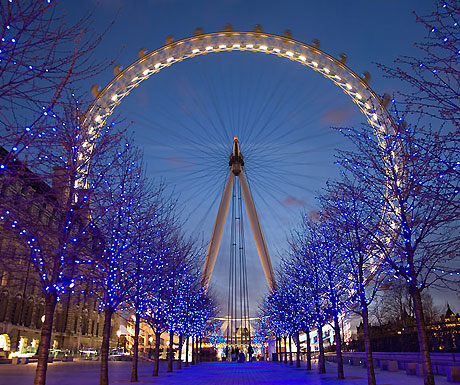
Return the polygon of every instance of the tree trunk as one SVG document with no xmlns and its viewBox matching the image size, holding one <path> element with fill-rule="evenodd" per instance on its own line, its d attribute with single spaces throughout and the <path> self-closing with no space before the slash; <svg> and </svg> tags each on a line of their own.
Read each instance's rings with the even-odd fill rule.
<svg viewBox="0 0 460 385">
<path fill-rule="evenodd" d="M 363 321 L 364 345 L 365 345 L 366 359 L 367 370 L 368 380 L 368 385 L 376 385 L 374 365 L 372 354 L 371 344 L 369 332 L 368 313 L 367 304 L 362 302 L 361 305 L 364 310 L 362 315 Z"/>
<path fill-rule="evenodd" d="M 185 356 L 186 354 L 185 359 L 185 367 L 188 367 L 189 365 L 188 359 L 189 355 L 189 336 L 187 336 L 186 341 L 186 351 Z"/>
<path fill-rule="evenodd" d="M 200 362 L 202 362 L 202 337 L 200 337 L 199 342 L 198 360 Z"/>
<path fill-rule="evenodd" d="M 420 291 L 415 287 L 410 287 L 409 292 L 412 297 L 416 322 L 418 339 L 419 343 L 420 353 L 422 360 L 423 369 L 424 375 L 424 385 L 435 385 L 434 377 L 431 363 L 429 345 L 427 336 L 422 304 Z"/>
<path fill-rule="evenodd" d="M 280 362 L 284 361 L 282 359 L 281 339 L 281 336 L 279 336 L 277 337 L 278 341 L 278 361 Z"/>
<path fill-rule="evenodd" d="M 307 370 L 311 370 L 312 369 L 311 362 L 311 348 L 310 335 L 310 331 L 308 327 L 306 330 L 307 352 Z"/>
<path fill-rule="evenodd" d="M 279 336 L 277 337 L 278 349 L 278 362 L 282 362 L 283 361 L 281 345 L 281 340 L 282 342 L 281 336 Z"/>
<path fill-rule="evenodd" d="M 57 297 L 56 292 L 52 291 L 46 294 L 45 299 L 45 319 L 42 326 L 41 330 L 41 334 L 38 352 L 38 360 L 34 382 L 34 385 L 44 385 L 46 382 L 46 377 L 48 358 L 49 351 L 52 331 L 54 312 L 56 305 L 57 301 Z"/>
<path fill-rule="evenodd" d="M 170 333 L 170 340 L 168 352 L 168 366 L 167 371 L 168 373 L 173 372 L 173 365 L 174 347 L 174 342 L 173 344 L 174 338 L 174 331 L 171 330 Z"/>
<path fill-rule="evenodd" d="M 195 365 L 195 339 L 192 335 L 191 343 L 192 341 L 192 350 L 191 354 L 192 358 L 191 365 Z"/>
<path fill-rule="evenodd" d="M 289 365 L 293 365 L 293 361 L 292 348 L 292 337 L 293 336 L 289 335 Z"/>
<path fill-rule="evenodd" d="M 282 358 L 281 357 L 281 362 L 285 363 L 285 350 L 282 349 L 283 337 L 280 337 L 280 354 Z"/>
<path fill-rule="evenodd" d="M 177 368 L 180 369 L 181 369 L 182 363 L 182 352 L 183 338 L 183 334 L 180 334 L 179 339 L 178 356 L 178 361 Z"/>
<path fill-rule="evenodd" d="M 338 374 L 337 372 L 338 379 L 344 379 L 344 370 L 343 365 L 342 348 L 340 328 L 338 317 L 336 314 L 334 317 L 334 330 L 335 334 L 336 352 L 337 366 Z"/>
<path fill-rule="evenodd" d="M 297 340 L 296 347 L 296 367 L 299 368 L 300 368 L 300 339 L 299 332 L 297 332 L 296 335 L 296 342 Z"/>
<path fill-rule="evenodd" d="M 139 342 L 140 320 L 140 315 L 136 313 L 135 326 L 134 342 L 133 347 L 133 361 L 132 365 L 131 382 L 138 382 L 138 362 Z"/>
<path fill-rule="evenodd" d="M 155 331 L 155 344 L 154 359 L 154 363 L 152 376 L 158 376 L 159 371 L 160 347 L 160 342 L 161 332 L 159 331 Z"/>
<path fill-rule="evenodd" d="M 109 381 L 108 366 L 108 360 L 110 344 L 111 325 L 111 321 L 114 310 L 111 306 L 106 306 L 104 310 L 104 320 L 103 335 L 101 349 L 101 364 L 100 381 L 100 385 L 108 385 Z"/>
<path fill-rule="evenodd" d="M 288 337 L 284 336 L 284 363 L 287 364 L 287 338 Z"/>
<path fill-rule="evenodd" d="M 275 351 L 277 359 L 277 361 L 280 361 L 279 352 L 278 336 L 275 336 Z"/>
<path fill-rule="evenodd" d="M 326 373 L 325 360 L 322 330 L 322 325 L 319 325 L 317 331 L 318 342 L 319 350 L 319 363 L 318 361 L 319 374 L 323 374 Z"/>
</svg>

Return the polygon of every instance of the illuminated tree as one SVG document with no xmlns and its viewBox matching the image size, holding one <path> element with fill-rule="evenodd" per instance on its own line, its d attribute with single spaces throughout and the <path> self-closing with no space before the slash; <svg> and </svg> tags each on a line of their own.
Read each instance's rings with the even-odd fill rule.
<svg viewBox="0 0 460 385">
<path fill-rule="evenodd" d="M 91 212 L 96 227 L 100 234 L 100 245 L 101 255 L 94 262 L 96 268 L 92 279 L 96 287 L 92 294 L 100 295 L 101 305 L 104 312 L 104 320 L 103 337 L 101 349 L 101 374 L 100 381 L 101 385 L 108 385 L 108 361 L 112 316 L 117 309 L 129 299 L 137 270 L 135 254 L 142 246 L 138 244 L 138 229 L 152 218 L 145 218 L 147 202 L 155 203 L 148 198 L 160 196 L 160 192 L 152 190 L 144 176 L 142 166 L 142 159 L 139 150 L 133 147 L 127 140 L 124 148 L 118 151 L 118 158 L 108 163 L 111 172 L 102 179 L 102 185 L 95 191 L 99 199 L 92 204 L 93 208 Z"/>
<path fill-rule="evenodd" d="M 371 208 L 366 205 L 368 197 L 365 190 L 356 187 L 346 179 L 342 182 L 329 183 L 327 194 L 321 197 L 322 208 L 332 231 L 331 235 L 335 241 L 343 262 L 342 269 L 347 274 L 341 277 L 347 280 L 344 286 L 349 292 L 348 296 L 350 300 L 348 304 L 349 309 L 359 314 L 362 318 L 364 334 L 364 341 L 366 356 L 366 364 L 368 376 L 368 384 L 376 384 L 369 330 L 369 306 L 374 299 L 379 288 L 385 277 L 385 271 L 379 251 L 375 244 L 375 239 L 379 232 L 379 224 L 381 220 L 381 214 L 375 207 Z M 377 208 L 380 202 L 376 202 Z"/>
<path fill-rule="evenodd" d="M 69 88 L 75 88 L 81 81 L 92 77 L 107 67 L 108 63 L 91 59 L 91 54 L 98 45 L 103 35 L 93 32 L 91 14 L 71 25 L 61 16 L 57 16 L 55 1 L 47 0 L 2 0 L 0 4 L 0 27 L 1 31 L 0 48 L 0 77 L 2 81 L 0 85 L 0 127 L 3 145 L 8 144 L 10 153 L 8 159 L 26 150 L 45 127 L 49 129 L 57 124 L 47 119 L 59 110 L 58 106 L 67 104 L 65 96 Z M 22 160 L 27 157 L 21 154 Z"/>
<path fill-rule="evenodd" d="M 300 366 L 300 350 L 299 333 L 301 330 L 309 332 L 310 310 L 310 302 L 305 296 L 305 287 L 297 284 L 296 277 L 298 266 L 293 259 L 287 258 L 282 262 L 282 266 L 277 275 L 277 288 L 267 295 L 259 312 L 259 329 L 265 330 L 275 337 L 275 343 L 278 343 L 278 337 L 284 337 L 285 342 L 289 337 L 290 347 L 290 355 L 289 360 L 292 365 L 292 337 L 297 347 L 297 365 Z M 286 352 L 284 359 L 287 362 Z"/>
<path fill-rule="evenodd" d="M 427 35 L 421 42 L 414 44 L 418 49 L 418 55 L 414 57 L 403 56 L 395 60 L 395 67 L 380 66 L 389 76 L 401 80 L 410 87 L 408 91 L 401 94 L 401 102 L 405 107 L 406 112 L 412 115 L 419 115 L 430 120 L 437 125 L 444 123 L 446 128 L 450 131 L 459 132 L 460 104 L 458 91 L 460 86 L 460 49 L 458 45 L 460 38 L 459 24 L 460 20 L 460 2 L 456 0 L 442 1 L 436 0 L 434 3 L 436 8 L 430 15 L 422 16 L 416 15 L 416 21 L 426 27 Z"/>
<path fill-rule="evenodd" d="M 187 329 L 188 333 L 186 334 L 192 337 L 192 342 L 201 340 L 206 334 L 206 327 L 208 322 L 214 317 L 216 317 L 218 310 L 214 297 L 202 287 L 198 284 L 198 280 L 193 298 L 191 298 L 190 305 L 190 314 Z"/>
<path fill-rule="evenodd" d="M 196 259 L 200 254 L 191 240 L 185 240 L 178 228 L 173 228 L 173 230 L 163 234 L 157 241 L 156 251 L 153 255 L 155 259 L 155 272 L 153 280 L 154 287 L 148 296 L 143 317 L 155 332 L 156 336 L 153 376 L 158 376 L 159 360 L 160 334 L 168 329 L 171 338 L 176 333 L 180 336 L 194 336 L 202 335 L 207 321 L 214 315 L 215 309 L 212 300 L 200 286 L 196 266 Z M 171 342 L 169 355 L 170 359 L 169 367 L 172 371 L 172 344 Z M 185 341 L 183 337 L 180 342 Z"/>
<path fill-rule="evenodd" d="M 196 292 L 198 288 L 198 277 L 191 263 L 194 257 L 197 256 L 193 251 L 193 243 L 185 240 L 176 234 L 172 242 L 172 246 L 169 255 L 166 288 L 164 291 L 164 300 L 167 316 L 166 322 L 168 331 L 170 334 L 170 339 L 168 359 L 168 372 L 173 372 L 173 338 L 175 333 L 180 337 L 179 346 L 182 342 L 182 336 L 186 326 L 186 317 L 190 317 L 190 314 L 184 314 L 184 308 L 189 307 L 186 305 L 194 300 L 193 296 Z"/>
<path fill-rule="evenodd" d="M 349 175 L 359 181 L 360 201 L 365 211 L 380 213 L 382 219 L 378 222 L 378 231 L 368 231 L 367 237 L 372 239 L 375 254 L 379 254 L 384 260 L 388 271 L 393 275 L 405 281 L 413 302 L 419 343 L 424 368 L 425 384 L 430 385 L 434 383 L 434 379 L 430 360 L 421 296 L 422 291 L 432 286 L 447 289 L 459 284 L 458 257 L 459 237 L 458 233 L 459 183 L 458 173 L 446 168 L 446 163 L 437 157 L 432 157 L 433 152 L 440 154 L 443 159 L 452 159 L 454 155 L 449 147 L 445 147 L 444 137 L 418 126 L 401 125 L 392 127 L 393 132 L 387 132 L 376 137 L 372 129 L 365 126 L 360 130 L 351 129 L 344 131 L 345 136 L 351 139 L 358 150 L 344 153 L 342 165 Z"/>
<path fill-rule="evenodd" d="M 290 276 L 298 287 L 303 288 L 306 298 L 311 298 L 310 302 L 309 311 L 314 320 L 318 335 L 319 359 L 319 373 L 326 373 L 322 329 L 328 319 L 327 315 L 328 303 L 327 297 L 323 294 L 327 293 L 327 287 L 323 276 L 319 246 L 315 241 L 312 230 L 314 226 L 313 222 L 306 215 L 299 229 L 291 236 L 290 245 L 292 250 L 291 255 L 295 268 L 290 270 Z"/>
<path fill-rule="evenodd" d="M 167 326 L 166 322 L 167 318 L 167 314 L 164 302 L 161 298 L 161 294 L 153 292 L 149 296 L 149 300 L 147 303 L 147 309 L 144 314 L 143 317 L 149 325 L 154 331 L 155 337 L 154 362 L 152 376 L 158 376 L 159 370 L 160 342 L 160 337 L 164 330 L 165 331 Z M 156 291 L 160 288 L 158 281 L 156 285 Z"/>
<path fill-rule="evenodd" d="M 25 129 L 26 135 L 37 136 L 37 140 L 22 153 L 30 161 L 23 163 L 16 155 L 3 157 L 1 166 L 2 172 L 1 177 L 3 185 L 16 190 L 13 195 L 3 194 L 0 203 L 0 207 L 4 236 L 8 233 L 29 251 L 27 257 L 34 268 L 45 299 L 45 320 L 42 326 L 35 383 L 41 384 L 45 383 L 49 347 L 52 330 L 54 309 L 61 295 L 72 291 L 85 274 L 81 261 L 88 261 L 99 252 L 99 233 L 95 228 L 90 216 L 91 204 L 97 199 L 93 192 L 101 184 L 102 176 L 108 172 L 107 163 L 110 156 L 118 156 L 112 150 L 119 138 L 116 131 L 105 128 L 104 135 L 97 139 L 91 140 L 81 128 L 80 121 L 81 111 L 87 108 L 71 93 L 66 106 L 62 104 L 50 112 L 46 119 L 50 123 L 50 127 L 44 127 L 38 132 Z M 86 151 L 88 145 L 97 144 L 91 154 Z M 88 183 L 83 185 L 83 179 Z"/>
<path fill-rule="evenodd" d="M 67 23 L 64 18 L 56 16 L 55 2 L 25 0 L 13 1 L 2 0 L 0 6 L 1 31 L 0 48 L 0 127 L 2 144 L 7 147 L 7 154 L 3 157 L 0 166 L 3 181 L 13 186 L 24 186 L 20 198 L 12 208 L 8 199 L 2 199 L 1 210 L 10 229 L 17 230 L 31 254 L 30 259 L 37 271 L 46 301 L 45 320 L 42 327 L 35 380 L 36 385 L 45 383 L 49 348 L 55 304 L 62 292 L 75 284 L 76 267 L 74 262 L 82 252 L 90 255 L 94 250 L 82 250 L 93 244 L 91 230 L 86 229 L 87 223 L 89 195 L 74 182 L 83 176 L 83 163 L 96 161 L 99 151 L 85 157 L 84 162 L 78 163 L 77 155 L 84 152 L 83 144 L 89 139 L 80 125 L 79 117 L 84 109 L 76 100 L 68 100 L 69 89 L 77 87 L 78 82 L 91 77 L 106 67 L 106 63 L 91 59 L 90 55 L 101 39 L 101 34 L 90 33 L 91 19 L 87 17 L 72 25 Z M 101 151 L 108 150 L 101 145 Z"/>
<path fill-rule="evenodd" d="M 133 224 L 131 234 L 133 241 L 131 249 L 131 260 L 129 265 L 130 273 L 129 277 L 130 283 L 129 295 L 126 302 L 129 307 L 134 309 L 135 317 L 135 328 L 133 350 L 133 361 L 131 378 L 131 382 L 138 382 L 138 352 L 140 325 L 141 318 L 148 308 L 148 303 L 150 299 L 149 295 L 155 288 L 158 272 L 157 259 L 155 256 L 161 246 L 161 241 L 173 228 L 174 218 L 175 202 L 164 197 L 162 185 L 156 188 L 152 185 L 147 184 L 140 209 L 133 218 Z"/>
<path fill-rule="evenodd" d="M 214 335 L 214 342 L 218 339 L 218 332 L 215 328 L 219 322 L 211 319 L 217 315 L 216 301 L 211 293 L 203 290 L 200 283 L 201 273 L 197 268 L 199 260 L 200 249 L 195 249 L 191 244 L 188 248 L 188 263 L 179 269 L 181 277 L 176 273 L 173 295 L 169 298 L 168 328 L 179 336 L 179 356 L 178 367 L 181 368 L 181 348 L 187 337 L 193 334 L 196 330 L 200 330 L 199 336 L 207 335 L 212 340 Z"/>
<path fill-rule="evenodd" d="M 333 325 L 335 338 L 338 379 L 344 379 L 343 366 L 343 362 L 341 348 L 341 337 L 339 321 L 339 315 L 344 311 L 345 305 L 348 299 L 348 284 L 347 280 L 348 272 L 344 265 L 343 258 L 342 244 L 335 237 L 336 234 L 333 221 L 328 220 L 321 212 L 317 222 L 310 221 L 306 222 L 306 226 L 308 227 L 310 248 L 315 255 L 320 261 L 319 266 L 324 285 L 324 295 L 328 302 L 326 312 L 327 319 L 333 319 Z"/>
<path fill-rule="evenodd" d="M 224 324 L 224 321 L 219 319 L 214 319 L 209 321 L 206 325 L 206 335 L 216 351 L 220 345 L 224 345 L 226 341 L 226 335 L 222 332 L 222 328 Z"/>
<path fill-rule="evenodd" d="M 251 331 L 251 335 L 252 341 L 256 344 L 261 344 L 261 349 L 260 353 L 262 357 L 265 357 L 265 345 L 268 341 L 270 339 L 275 337 L 270 329 L 268 320 L 264 313 L 260 308 L 257 314 L 257 319 L 255 324 Z M 225 341 L 225 336 L 223 341 Z"/>
<path fill-rule="evenodd" d="M 161 237 L 157 242 L 158 246 L 154 255 L 156 265 L 156 273 L 154 277 L 154 289 L 148 295 L 148 299 L 146 303 L 146 308 L 144 312 L 143 317 L 152 329 L 154 331 L 155 337 L 154 362 L 152 376 L 158 376 L 159 368 L 160 344 L 160 336 L 167 328 L 167 313 L 166 302 L 164 301 L 165 293 L 167 289 L 166 280 L 167 273 L 166 269 L 167 265 L 168 249 L 169 248 L 168 244 L 167 237 Z"/>
</svg>

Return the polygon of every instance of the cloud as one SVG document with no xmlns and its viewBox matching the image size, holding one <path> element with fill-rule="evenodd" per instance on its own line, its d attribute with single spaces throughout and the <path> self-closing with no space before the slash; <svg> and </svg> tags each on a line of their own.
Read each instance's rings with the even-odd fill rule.
<svg viewBox="0 0 460 385">
<path fill-rule="evenodd" d="M 306 201 L 306 199 L 304 198 L 300 198 L 300 199 L 293 196 L 287 196 L 282 202 L 284 206 L 295 207 L 302 207 L 305 205 Z"/>
<path fill-rule="evenodd" d="M 175 156 L 168 156 L 167 158 L 168 164 L 169 162 L 172 166 L 179 167 L 183 167 L 190 166 L 190 162 L 186 162 L 186 161 L 184 158 Z"/>
<path fill-rule="evenodd" d="M 322 122 L 328 125 L 337 126 L 346 124 L 354 115 L 355 113 L 353 106 L 340 106 L 331 109 L 325 112 L 321 117 Z"/>
</svg>

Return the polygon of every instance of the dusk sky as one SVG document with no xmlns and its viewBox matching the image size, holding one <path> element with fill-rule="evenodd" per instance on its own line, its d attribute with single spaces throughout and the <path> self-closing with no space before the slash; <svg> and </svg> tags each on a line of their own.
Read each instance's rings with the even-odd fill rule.
<svg viewBox="0 0 460 385">
<path fill-rule="evenodd" d="M 153 76 L 130 94 L 115 111 L 122 123 L 135 133 L 136 142 L 144 150 L 149 176 L 158 181 L 163 179 L 178 198 L 186 230 L 205 243 L 209 241 L 219 202 L 228 172 L 228 160 L 234 134 L 239 136 L 248 179 L 275 268 L 287 245 L 286 239 L 302 213 L 316 210 L 315 197 L 328 180 L 338 176 L 338 168 L 334 165 L 336 148 L 346 148 L 348 143 L 330 127 L 357 126 L 365 121 L 360 111 L 340 89 L 310 69 L 284 59 L 259 53 L 233 52 L 206 55 L 179 63 Z M 71 21 L 92 12 L 95 31 L 102 31 L 116 18 L 97 50 L 99 57 L 113 59 L 124 68 L 138 59 L 138 51 L 142 46 L 150 52 L 164 45 L 167 34 L 177 40 L 193 35 L 195 28 L 200 27 L 206 32 L 221 31 L 228 22 L 237 30 L 251 31 L 257 23 L 267 32 L 282 35 L 286 29 L 292 30 L 292 37 L 307 44 L 318 38 L 323 51 L 335 57 L 344 52 L 348 57 L 347 66 L 359 75 L 368 70 L 371 74 L 370 85 L 377 94 L 396 92 L 401 87 L 396 81 L 385 78 L 376 67 L 375 62 L 391 65 L 395 57 L 416 53 L 413 42 L 422 40 L 426 33 L 425 29 L 415 21 L 414 11 L 421 15 L 429 13 L 433 6 L 432 0 L 412 1 L 391 0 L 383 1 L 292 1 L 269 1 L 230 0 L 222 1 L 144 0 L 69 0 L 59 2 Z M 246 223 L 246 255 L 248 260 L 251 313 L 255 312 L 257 305 L 267 288 L 249 227 Z M 229 233 L 226 228 L 211 283 L 223 305 L 227 302 Z M 113 78 L 112 70 L 107 70 L 92 82 L 104 86 Z"/>
</svg>

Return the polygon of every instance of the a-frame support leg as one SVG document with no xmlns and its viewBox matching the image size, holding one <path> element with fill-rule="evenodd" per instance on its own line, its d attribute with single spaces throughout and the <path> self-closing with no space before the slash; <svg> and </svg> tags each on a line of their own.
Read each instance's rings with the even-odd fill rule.
<svg viewBox="0 0 460 385">
<path fill-rule="evenodd" d="M 242 169 L 239 175 L 241 187 L 245 204 L 248 217 L 250 223 L 256 246 L 266 279 L 270 290 L 273 291 L 276 284 L 273 270 L 267 246 L 260 224 L 255 206 L 252 195 L 243 171 Z"/>
<path fill-rule="evenodd" d="M 235 177 L 231 169 L 226 183 L 219 207 L 216 219 L 211 238 L 206 256 L 205 262 L 202 274 L 202 278 L 201 282 L 203 287 L 207 288 L 209 284 L 219 249 L 228 212 L 231 195 Z"/>
</svg>

